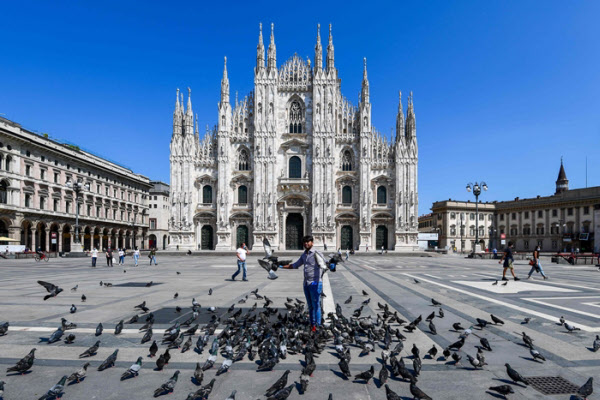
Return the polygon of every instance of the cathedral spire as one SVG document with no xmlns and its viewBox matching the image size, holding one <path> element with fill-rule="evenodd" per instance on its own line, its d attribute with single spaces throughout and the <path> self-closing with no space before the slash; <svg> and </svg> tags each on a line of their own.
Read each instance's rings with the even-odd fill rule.
<svg viewBox="0 0 600 400">
<path fill-rule="evenodd" d="M 399 142 L 404 136 L 404 117 L 402 105 L 402 94 L 400 90 L 399 93 L 399 100 L 397 117 L 396 122 L 396 142 Z"/>
<path fill-rule="evenodd" d="M 181 132 L 182 120 L 182 106 L 179 100 L 180 92 L 178 87 L 176 94 L 176 101 L 175 108 L 173 116 L 173 134 L 177 134 L 176 133 L 180 134 Z"/>
<path fill-rule="evenodd" d="M 260 23 L 259 26 L 259 38 L 257 48 L 256 68 L 258 72 L 258 70 L 264 68 L 264 53 L 265 51 L 263 38 L 262 31 L 262 23 Z"/>
<path fill-rule="evenodd" d="M 327 70 L 328 72 L 334 69 L 334 50 L 332 34 L 332 26 L 333 25 L 329 24 L 329 42 L 327 48 Z"/>
<path fill-rule="evenodd" d="M 366 58 L 363 59 L 364 63 L 363 76 L 362 84 L 362 88 L 361 95 L 363 103 L 368 103 L 369 101 L 369 84 L 367 76 L 367 63 Z"/>
<path fill-rule="evenodd" d="M 271 30 L 270 43 L 268 49 L 268 60 L 267 67 L 269 70 L 274 69 L 276 69 L 276 50 L 274 34 L 274 25 L 275 24 L 271 23 Z"/>
<path fill-rule="evenodd" d="M 175 111 L 177 114 L 180 110 L 179 93 L 179 88 L 177 88 L 176 95 L 176 100 Z"/>
<path fill-rule="evenodd" d="M 191 97 L 191 88 L 188 87 L 188 98 L 186 110 L 186 115 L 191 116 L 193 116 L 192 106 Z"/>
<path fill-rule="evenodd" d="M 407 139 L 411 139 L 415 138 L 416 134 L 416 119 L 414 111 L 413 100 L 413 94 L 411 90 L 408 98 L 407 113 L 406 123 L 405 128 L 405 136 Z"/>
<path fill-rule="evenodd" d="M 317 27 L 317 40 L 315 48 L 315 71 L 323 69 L 322 68 L 322 50 L 320 32 L 320 24 L 318 24 Z"/>
<path fill-rule="evenodd" d="M 223 77 L 221 83 L 221 103 L 229 103 L 229 83 L 227 71 L 227 57 L 224 57 L 224 64 Z"/>
<path fill-rule="evenodd" d="M 199 138 L 199 130 L 198 119 L 198 115 L 196 112 L 195 117 L 195 136 L 198 141 Z"/>
</svg>

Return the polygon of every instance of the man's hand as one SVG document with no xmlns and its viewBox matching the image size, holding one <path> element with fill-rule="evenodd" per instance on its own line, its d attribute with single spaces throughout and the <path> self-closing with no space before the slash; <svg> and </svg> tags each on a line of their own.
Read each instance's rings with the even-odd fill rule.
<svg viewBox="0 0 600 400">
<path fill-rule="evenodd" d="M 281 265 L 281 268 L 287 269 L 291 269 L 292 268 L 291 264 L 286 264 L 288 265 Z"/>
</svg>

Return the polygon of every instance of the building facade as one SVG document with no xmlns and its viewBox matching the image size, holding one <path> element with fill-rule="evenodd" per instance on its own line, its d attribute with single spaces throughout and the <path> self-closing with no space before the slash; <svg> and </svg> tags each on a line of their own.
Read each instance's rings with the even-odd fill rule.
<svg viewBox="0 0 600 400">
<path fill-rule="evenodd" d="M 168 233 L 168 225 L 170 213 L 170 203 L 169 199 L 170 193 L 170 188 L 168 184 L 158 181 L 151 181 L 150 183 L 152 186 L 149 192 L 148 205 L 149 209 L 148 232 L 148 248 L 153 248 L 165 250 L 167 248 L 169 240 Z"/>
<path fill-rule="evenodd" d="M 147 196 L 151 185 L 147 178 L 119 165 L 84 151 L 73 145 L 66 145 L 29 131 L 12 121 L 0 117 L 0 236 L 8 236 L 30 249 L 40 248 L 45 251 L 70 252 L 75 243 L 76 209 L 79 213 L 80 241 L 85 251 L 91 248 L 116 248 L 142 246 L 146 238 L 148 219 Z M 67 182 L 79 182 L 84 189 L 77 194 Z"/>
<path fill-rule="evenodd" d="M 555 252 L 565 251 L 596 252 L 600 251 L 600 240 L 596 234 L 600 228 L 600 187 L 570 189 L 564 166 L 561 162 L 554 195 L 525 199 L 516 198 L 510 201 L 497 201 L 479 204 L 479 220 L 475 221 L 475 203 L 449 200 L 434 203 L 431 209 L 433 214 L 422 217 L 419 222 L 425 225 L 433 219 L 433 228 L 424 228 L 439 232 L 440 247 L 454 248 L 468 252 L 472 251 L 475 239 L 475 226 L 479 226 L 479 238 L 482 249 L 504 248 L 509 241 L 514 242 L 516 251 L 532 251 L 537 245 L 541 245 L 542 251 Z"/>
<path fill-rule="evenodd" d="M 299 249 L 302 235 L 313 234 L 316 248 L 381 248 L 412 251 L 417 249 L 418 188 L 417 181 L 418 154 L 415 113 L 411 94 L 408 99 L 406 117 L 399 100 L 395 140 L 389 142 L 373 127 L 371 119 L 371 99 L 365 59 L 360 102 L 355 106 L 341 94 L 341 83 L 335 64 L 333 39 L 330 26 L 325 61 L 318 28 L 314 64 L 295 55 L 278 67 L 274 31 L 271 24 L 270 42 L 265 56 L 261 25 L 254 74 L 254 90 L 241 100 L 231 101 L 226 59 L 222 78 L 217 127 L 200 138 L 198 123 L 194 121 L 190 89 L 186 106 L 178 91 L 173 118 L 173 133 L 171 143 L 171 213 L 169 221 L 170 248 L 231 250 L 243 241 L 251 246 L 266 237 L 276 249 Z"/>
</svg>

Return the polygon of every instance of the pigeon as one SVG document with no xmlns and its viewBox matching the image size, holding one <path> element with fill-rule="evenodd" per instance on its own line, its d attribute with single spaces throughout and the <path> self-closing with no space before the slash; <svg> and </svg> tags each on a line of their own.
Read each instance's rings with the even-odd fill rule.
<svg viewBox="0 0 600 400">
<path fill-rule="evenodd" d="M 156 342 L 156 340 L 154 340 L 149 349 L 149 357 L 151 358 L 155 356 L 157 351 L 158 351 L 158 346 Z"/>
<path fill-rule="evenodd" d="M 564 326 L 569 332 L 573 332 L 581 329 L 579 328 L 574 326 L 566 322 L 564 322 Z"/>
<path fill-rule="evenodd" d="M 60 340 L 64 333 L 64 332 L 60 326 L 56 331 L 53 332 L 49 339 L 47 343 L 50 344 L 57 342 Z"/>
<path fill-rule="evenodd" d="M 76 285 L 72 288 L 71 289 L 72 293 L 73 292 L 77 291 L 78 287 L 78 284 Z"/>
<path fill-rule="evenodd" d="M 368 385 L 369 380 L 373 377 L 375 372 L 373 366 L 371 366 L 369 370 L 360 373 L 354 376 L 355 380 L 364 380 Z"/>
<path fill-rule="evenodd" d="M 65 331 L 70 329 L 74 329 L 78 326 L 74 323 L 72 323 L 68 321 L 64 318 L 61 318 L 61 326 L 64 332 Z"/>
<path fill-rule="evenodd" d="M 267 400 L 283 400 L 287 399 L 290 395 L 292 391 L 295 386 L 295 382 L 287 387 L 282 389 L 276 393 L 272 396 L 268 397 Z"/>
<path fill-rule="evenodd" d="M 505 281 L 502 285 L 503 286 L 507 286 L 508 282 L 509 281 Z"/>
<path fill-rule="evenodd" d="M 60 380 L 60 381 L 51 387 L 46 394 L 42 396 L 39 400 L 52 400 L 58 398 L 60 398 L 60 396 L 63 392 L 65 383 L 66 383 L 67 377 L 65 374 Z"/>
<path fill-rule="evenodd" d="M 169 349 L 167 349 L 164 354 L 164 358 L 167 365 L 169 362 L 171 357 L 169 351 Z"/>
<path fill-rule="evenodd" d="M 202 368 L 201 367 L 199 361 L 198 363 L 197 361 L 196 366 L 193 376 L 194 382 L 197 385 L 201 385 L 201 384 L 203 380 L 204 372 Z"/>
<path fill-rule="evenodd" d="M 560 325 L 563 325 L 566 321 L 564 318 L 564 316 L 561 316 L 559 319 Z"/>
<path fill-rule="evenodd" d="M 530 353 L 534 360 L 539 360 L 546 361 L 545 357 L 539 353 L 539 351 L 534 348 L 530 348 Z"/>
<path fill-rule="evenodd" d="M 211 289 L 210 287 L 208 293 L 209 296 L 212 295 L 213 291 L 212 287 Z"/>
<path fill-rule="evenodd" d="M 593 393 L 593 377 L 590 377 L 583 386 L 579 388 L 578 392 L 577 392 L 579 395 L 584 397 L 584 400 Z"/>
<path fill-rule="evenodd" d="M 436 335 L 437 335 L 437 331 L 435 326 L 432 320 L 431 322 L 430 320 L 429 325 L 429 329 L 431 334 Z"/>
<path fill-rule="evenodd" d="M 67 379 L 69 382 L 74 381 L 77 383 L 81 382 L 85 377 L 86 375 L 87 369 L 91 363 L 87 362 L 80 368 L 80 369 L 70 375 Z"/>
<path fill-rule="evenodd" d="M 483 348 L 488 351 L 492 351 L 492 349 L 488 340 L 486 339 L 488 338 L 480 338 L 480 343 L 482 347 Z"/>
<path fill-rule="evenodd" d="M 192 398 L 194 399 L 198 398 L 200 399 L 204 399 L 208 398 L 208 397 L 212 391 L 214 385 L 215 379 L 213 378 L 209 383 L 200 389 L 194 394 L 197 396 Z"/>
<path fill-rule="evenodd" d="M 390 387 L 386 384 L 385 383 L 386 395 L 387 400 L 402 400 L 402 399 L 397 393 L 390 389 Z"/>
<path fill-rule="evenodd" d="M 462 358 L 458 353 L 454 352 L 451 356 L 455 363 L 455 365 L 460 363 L 460 362 Z"/>
<path fill-rule="evenodd" d="M 431 322 L 435 317 L 435 311 L 434 311 L 426 318 L 426 322 Z"/>
<path fill-rule="evenodd" d="M 477 323 L 476 326 L 482 329 L 486 327 L 489 323 L 488 321 L 480 318 L 476 318 Z"/>
<path fill-rule="evenodd" d="M 124 380 L 133 377 L 137 377 L 139 374 L 140 369 L 141 371 L 142 361 L 142 357 L 138 357 L 138 358 L 135 364 L 131 365 L 128 370 L 123 373 L 120 380 Z"/>
<path fill-rule="evenodd" d="M 286 370 L 282 376 L 266 391 L 265 395 L 268 397 L 272 396 L 277 392 L 285 387 L 286 387 L 288 381 L 288 377 L 290 373 L 290 370 Z"/>
<path fill-rule="evenodd" d="M 51 283 L 40 280 L 36 282 L 41 285 L 47 290 L 48 294 L 43 298 L 44 302 L 50 298 L 55 297 L 63 291 L 63 289 Z"/>
<path fill-rule="evenodd" d="M 434 344 L 431 349 L 428 351 L 428 355 L 433 359 L 435 358 L 438 352 L 438 350 L 436 346 Z"/>
<path fill-rule="evenodd" d="M 497 285 L 498 284 L 498 280 L 494 280 L 496 281 L 491 285 Z"/>
<path fill-rule="evenodd" d="M 485 357 L 481 348 L 478 348 L 478 351 L 476 356 L 482 367 L 487 364 L 485 361 Z"/>
<path fill-rule="evenodd" d="M 410 391 L 413 396 L 414 399 L 423 400 L 433 400 L 419 388 L 418 388 L 414 382 L 410 382 Z"/>
<path fill-rule="evenodd" d="M 524 324 L 528 324 L 531 320 L 533 318 L 527 317 L 525 317 L 523 322 Z"/>
<path fill-rule="evenodd" d="M 70 309 L 70 313 L 74 314 L 75 312 L 76 314 L 77 308 L 73 303 Z"/>
<path fill-rule="evenodd" d="M 508 394 L 512 394 L 515 392 L 514 391 L 510 385 L 501 385 L 499 386 L 491 387 L 490 386 L 488 390 L 497 392 L 505 397 L 505 399 Z"/>
<path fill-rule="evenodd" d="M 351 296 L 343 303 L 346 304 L 350 304 L 352 300 L 352 296 Z"/>
<path fill-rule="evenodd" d="M 477 359 L 468 354 L 467 353 L 467 358 L 470 364 L 476 369 L 482 367 L 481 362 Z"/>
<path fill-rule="evenodd" d="M 419 375 L 422 367 L 422 363 L 421 359 L 417 357 L 413 359 L 413 365 L 414 375 L 417 376 Z"/>
<path fill-rule="evenodd" d="M 178 369 L 171 378 L 160 387 L 154 391 L 154 397 L 157 397 L 165 393 L 169 394 L 173 392 L 176 384 L 177 383 L 180 372 Z"/>
<path fill-rule="evenodd" d="M 143 344 L 151 340 L 151 339 L 153 335 L 153 331 L 151 327 L 145 332 L 145 333 L 142 339 L 141 340 L 141 344 Z"/>
<path fill-rule="evenodd" d="M 227 373 L 233 362 L 231 358 L 230 360 L 229 358 L 225 360 L 224 360 L 222 365 L 221 365 L 217 371 L 216 376 L 220 375 L 224 373 Z"/>
<path fill-rule="evenodd" d="M 205 362 L 203 366 L 202 365 L 202 370 L 205 371 L 213 367 L 217 357 L 216 355 L 211 354 Z"/>
<path fill-rule="evenodd" d="M 419 358 L 420 356 L 420 350 L 413 342 L 413 346 L 411 350 L 412 355 L 416 358 Z"/>
<path fill-rule="evenodd" d="M 420 282 L 420 281 L 414 278 L 413 279 L 415 284 L 419 284 Z"/>
<path fill-rule="evenodd" d="M 511 380 L 515 383 L 522 382 L 526 385 L 529 385 L 529 382 L 523 377 L 507 363 L 505 364 L 507 373 Z"/>
<path fill-rule="evenodd" d="M 99 341 L 96 342 L 96 343 L 81 354 L 80 353 L 79 358 L 88 357 L 90 357 L 96 354 L 101 342 Z"/>
<path fill-rule="evenodd" d="M 383 361 L 382 364 L 378 377 L 380 382 L 380 386 L 385 384 L 387 381 L 389 377 L 389 373 L 385 361 Z"/>
<path fill-rule="evenodd" d="M 149 281 L 151 282 L 146 283 L 145 287 L 151 287 L 153 285 L 153 281 Z"/>
<path fill-rule="evenodd" d="M 342 357 L 342 358 L 338 364 L 338 365 L 344 376 L 348 378 L 352 376 L 351 372 L 350 371 L 348 361 L 347 362 L 346 358 Z"/>
<path fill-rule="evenodd" d="M 504 321 L 497 317 L 492 314 L 490 314 L 490 316 L 495 325 L 500 324 L 504 325 Z"/>
<path fill-rule="evenodd" d="M 525 344 L 530 348 L 533 348 L 533 339 L 530 337 L 524 332 L 522 332 L 522 339 Z"/>
<path fill-rule="evenodd" d="M 465 329 L 461 326 L 460 322 L 457 322 L 452 325 L 454 330 L 457 331 L 463 330 Z"/>
<path fill-rule="evenodd" d="M 362 290 L 362 295 L 364 296 L 368 296 L 369 294 L 364 290 Z"/>
<path fill-rule="evenodd" d="M 69 334 L 64 340 L 65 344 L 72 344 L 76 338 L 77 337 L 73 334 Z"/>
<path fill-rule="evenodd" d="M 120 320 L 118 324 L 116 325 L 114 333 L 116 335 L 120 334 L 122 331 L 124 323 L 124 320 Z"/>
<path fill-rule="evenodd" d="M 166 360 L 165 355 L 164 353 L 160 355 L 156 362 L 157 370 L 162 370 L 166 364 Z"/>
<path fill-rule="evenodd" d="M 86 298 L 85 294 L 82 294 L 81 299 L 82 302 L 86 302 L 87 296 Z"/>
<path fill-rule="evenodd" d="M 31 368 L 33 364 L 35 358 L 35 354 L 36 348 L 33 348 L 32 350 L 13 367 L 8 368 L 6 372 L 18 372 L 22 374 L 23 374 Z"/>
<path fill-rule="evenodd" d="M 101 335 L 103 331 L 103 327 L 102 323 L 99 323 L 97 327 L 96 326 L 95 336 L 99 336 Z"/>
<path fill-rule="evenodd" d="M 433 306 L 440 306 L 443 304 L 437 301 L 433 298 L 431 298 L 431 302 Z"/>
<path fill-rule="evenodd" d="M 99 286 L 103 286 L 103 281 L 100 281 L 99 284 Z"/>
<path fill-rule="evenodd" d="M 110 367 L 114 366 L 117 358 L 117 356 L 119 349 L 116 349 L 106 360 L 102 362 L 102 364 L 98 367 L 98 371 L 102 371 Z"/>
<path fill-rule="evenodd" d="M 179 295 L 177 291 L 176 293 L 175 293 L 173 298 L 176 299 L 177 299 Z"/>
<path fill-rule="evenodd" d="M 0 336 L 4 336 L 7 332 L 9 327 L 9 323 L 8 321 L 1 324 L 0 325 Z"/>
<path fill-rule="evenodd" d="M 301 374 L 300 379 L 300 393 L 302 394 L 306 393 L 309 381 L 309 376 L 304 374 Z"/>
<path fill-rule="evenodd" d="M 192 345 L 192 336 L 189 336 L 187 340 L 183 345 L 181 349 L 181 353 L 184 353 L 190 349 Z M 183 334 L 182 333 L 181 338 L 183 338 Z"/>
<path fill-rule="evenodd" d="M 596 352 L 600 349 L 600 335 L 596 335 L 596 338 L 593 343 L 593 351 Z"/>
</svg>

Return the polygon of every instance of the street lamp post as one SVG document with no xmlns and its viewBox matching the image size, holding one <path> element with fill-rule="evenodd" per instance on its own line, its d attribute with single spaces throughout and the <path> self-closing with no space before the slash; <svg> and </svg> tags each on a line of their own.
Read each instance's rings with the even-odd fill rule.
<svg viewBox="0 0 600 400">
<path fill-rule="evenodd" d="M 72 181 L 71 179 L 67 179 L 66 186 L 72 189 L 75 193 L 75 209 L 76 213 L 75 234 L 75 241 L 74 246 L 77 252 L 81 252 L 83 249 L 80 241 L 79 226 L 78 215 L 79 217 L 79 200 L 78 202 L 80 192 L 85 191 L 83 190 L 89 191 L 90 187 L 89 183 L 83 183 L 83 178 L 77 178 L 77 181 Z"/>
<path fill-rule="evenodd" d="M 478 222 L 478 198 L 481 193 L 481 190 L 487 191 L 488 187 L 485 182 L 481 181 L 482 182 L 475 182 L 474 184 L 470 183 L 467 184 L 466 189 L 468 192 L 472 191 L 476 198 L 476 208 L 475 223 L 476 221 L 475 232 L 476 236 L 475 245 L 473 249 L 473 253 L 475 253 L 476 247 L 479 242 L 478 237 L 479 239 Z"/>
</svg>

